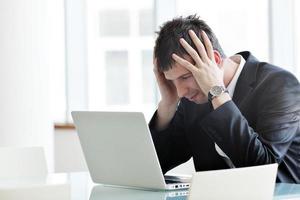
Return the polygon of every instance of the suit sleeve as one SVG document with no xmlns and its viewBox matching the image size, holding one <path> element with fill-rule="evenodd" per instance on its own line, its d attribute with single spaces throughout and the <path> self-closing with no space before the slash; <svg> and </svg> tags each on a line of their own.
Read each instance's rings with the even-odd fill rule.
<svg viewBox="0 0 300 200">
<path fill-rule="evenodd" d="M 165 173 L 171 169 L 187 161 L 191 158 L 190 148 L 187 142 L 184 126 L 183 108 L 182 103 L 180 103 L 174 116 L 169 125 L 165 130 L 159 131 L 155 130 L 154 125 L 156 118 L 156 111 L 149 124 L 150 132 L 151 130 L 152 137 L 156 150 L 159 160 L 163 173 Z"/>
<path fill-rule="evenodd" d="M 299 132 L 300 112 L 300 90 L 298 81 L 289 72 L 276 73 L 269 78 L 267 86 L 260 92 L 255 105 L 252 105 L 255 110 L 257 115 L 256 120 L 256 127 L 250 127 L 247 121 L 233 101 L 229 101 L 218 108 L 205 117 L 201 124 L 203 131 L 209 135 L 221 148 L 230 158 L 236 167 L 251 166 L 272 163 L 276 162 L 280 164 L 287 153 L 288 149 L 297 136 Z"/>
</svg>

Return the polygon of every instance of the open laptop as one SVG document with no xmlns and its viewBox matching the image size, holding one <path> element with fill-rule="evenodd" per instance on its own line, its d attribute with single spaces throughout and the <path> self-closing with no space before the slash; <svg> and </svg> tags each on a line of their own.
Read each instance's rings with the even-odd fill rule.
<svg viewBox="0 0 300 200">
<path fill-rule="evenodd" d="M 234 200 L 272 200 L 273 198 L 277 172 L 278 164 L 274 164 L 262 165 L 258 166 L 238 168 L 231 169 L 217 170 L 197 172 L 193 175 L 191 186 L 189 192 L 188 200 L 210 199 L 211 200 L 227 199 Z"/>
<path fill-rule="evenodd" d="M 143 113 L 137 112 L 102 112 L 80 111 L 73 111 L 72 115 L 75 126 L 77 130 L 82 148 L 92 179 L 96 183 L 100 183 L 110 185 L 116 185 L 128 187 L 163 190 L 171 190 L 189 188 L 190 176 L 181 177 L 169 176 L 165 179 L 162 172 L 148 126 L 144 117 Z"/>
</svg>

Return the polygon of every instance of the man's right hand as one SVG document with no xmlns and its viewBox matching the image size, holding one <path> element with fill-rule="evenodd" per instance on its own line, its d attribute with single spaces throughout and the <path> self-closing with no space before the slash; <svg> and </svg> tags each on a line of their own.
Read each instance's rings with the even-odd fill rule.
<svg viewBox="0 0 300 200">
<path fill-rule="evenodd" d="M 157 111 L 156 125 L 156 129 L 158 130 L 162 130 L 166 128 L 172 119 L 176 111 L 178 103 L 180 99 L 178 96 L 176 88 L 174 84 L 170 81 L 166 79 L 164 73 L 161 71 L 159 69 L 156 58 L 154 58 L 153 63 L 154 67 L 153 69 L 156 79 L 160 92 L 161 96 L 161 100 L 159 103 Z"/>
</svg>

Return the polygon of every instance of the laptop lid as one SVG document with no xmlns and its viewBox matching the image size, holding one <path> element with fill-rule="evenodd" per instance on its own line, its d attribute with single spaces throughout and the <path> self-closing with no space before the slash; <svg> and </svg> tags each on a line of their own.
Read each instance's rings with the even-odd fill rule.
<svg viewBox="0 0 300 200">
<path fill-rule="evenodd" d="M 240 199 L 247 200 L 269 200 L 273 199 L 273 196 L 276 178 L 278 164 L 268 164 L 259 166 L 239 168 L 220 170 L 207 171 L 203 172 L 198 172 L 193 175 L 191 186 L 189 192 L 188 200 L 195 200 L 204 199 L 217 200 L 221 199 L 240 200 Z"/>
<path fill-rule="evenodd" d="M 175 185 L 167 186 L 164 179 L 156 153 L 149 129 L 143 114 L 138 112 L 101 112 L 79 111 L 73 111 L 72 115 L 79 137 L 83 152 L 93 181 L 97 183 L 101 183 L 111 185 L 118 185 L 130 187 L 134 187 L 154 189 L 177 189 Z"/>
</svg>

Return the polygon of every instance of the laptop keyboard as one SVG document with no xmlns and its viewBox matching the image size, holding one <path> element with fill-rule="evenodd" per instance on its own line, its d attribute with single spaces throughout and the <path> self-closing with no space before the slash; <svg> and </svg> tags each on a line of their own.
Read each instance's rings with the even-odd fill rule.
<svg viewBox="0 0 300 200">
<path fill-rule="evenodd" d="M 177 180 L 166 180 L 165 178 L 165 183 L 168 184 L 174 184 L 179 183 L 183 183 L 183 181 Z"/>
<path fill-rule="evenodd" d="M 169 176 L 165 176 L 165 182 L 166 184 L 179 183 L 188 183 L 192 180 L 191 179 L 187 178 L 181 178 Z"/>
</svg>

